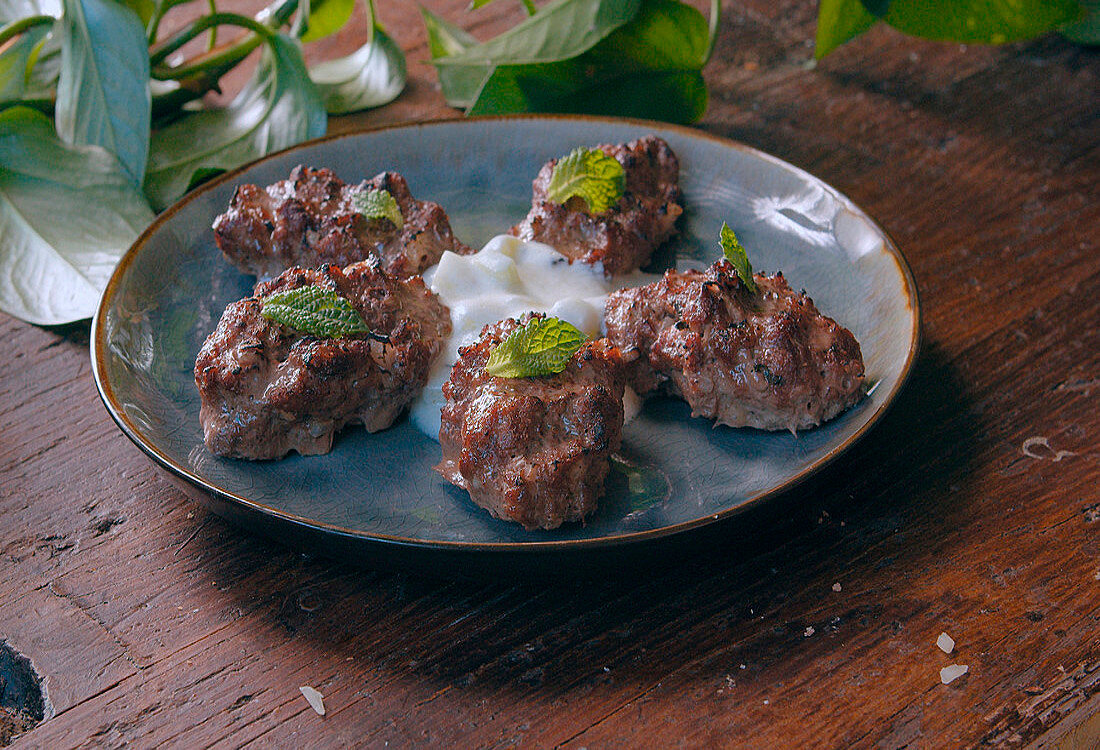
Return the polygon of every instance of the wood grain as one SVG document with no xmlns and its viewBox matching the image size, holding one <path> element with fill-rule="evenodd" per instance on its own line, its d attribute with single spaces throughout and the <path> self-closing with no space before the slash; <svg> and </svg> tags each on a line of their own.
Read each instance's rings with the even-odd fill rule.
<svg viewBox="0 0 1100 750">
<path fill-rule="evenodd" d="M 293 746 L 634 747 L 1069 747 L 1067 737 L 1087 737 L 1100 709 L 1100 259 L 1097 246 L 1100 125 L 1100 55 L 1054 37 L 992 49 L 920 42 L 879 27 L 812 67 L 814 3 L 728 2 L 716 56 L 706 70 L 712 102 L 700 127 L 774 153 L 838 186 L 894 236 L 914 269 L 923 302 L 925 342 L 912 380 L 886 419 L 844 459 L 788 499 L 781 520 L 747 535 L 732 526 L 696 559 L 609 582 L 476 583 L 428 580 L 390 569 L 367 571 L 308 556 L 242 533 L 185 500 L 116 429 L 97 399 L 88 364 L 87 325 L 42 329 L 2 317 L 0 337 L 9 353 L 0 367 L 0 636 L 33 661 L 46 680 L 55 715 L 15 741 L 15 747 Z M 440 95 L 414 4 L 381 4 L 383 22 L 409 55 L 409 88 L 389 107 L 331 122 L 330 130 L 454 115 Z M 456 0 L 429 5 L 484 37 L 516 21 L 519 4 L 496 3 L 473 13 Z M 349 32 L 309 52 L 317 57 L 347 51 L 362 38 Z M 327 716 L 315 715 L 297 689 L 308 684 L 324 693 Z M 945 687 L 938 670 L 951 663 L 968 664 L 969 673 Z M 934 645 L 943 630 L 958 643 L 950 657 Z"/>
</svg>

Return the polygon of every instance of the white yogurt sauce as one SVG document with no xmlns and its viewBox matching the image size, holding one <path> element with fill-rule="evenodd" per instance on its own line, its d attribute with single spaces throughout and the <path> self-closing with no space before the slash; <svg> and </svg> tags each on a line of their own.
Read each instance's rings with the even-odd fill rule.
<svg viewBox="0 0 1100 750">
<path fill-rule="evenodd" d="M 605 278 L 601 264 L 572 263 L 547 244 L 523 241 L 509 235 L 500 235 L 490 240 L 478 253 L 466 257 L 445 251 L 439 263 L 424 273 L 425 283 L 451 311 L 452 333 L 430 373 L 428 383 L 409 411 L 412 422 L 422 433 L 438 440 L 444 398 L 441 389 L 448 378 L 459 348 L 474 343 L 485 325 L 529 312 L 542 312 L 569 322 L 592 338 L 602 335 L 605 302 L 610 291 L 650 283 L 661 277 L 637 271 L 629 275 Z M 628 389 L 624 401 L 627 419 L 632 418 L 640 407 L 640 399 Z"/>
</svg>

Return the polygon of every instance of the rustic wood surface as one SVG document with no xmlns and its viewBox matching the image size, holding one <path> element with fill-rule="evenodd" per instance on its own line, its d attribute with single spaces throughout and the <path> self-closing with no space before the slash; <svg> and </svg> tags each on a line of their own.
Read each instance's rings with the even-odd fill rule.
<svg viewBox="0 0 1100 750">
<path fill-rule="evenodd" d="M 394 570 L 367 571 L 302 554 L 235 529 L 184 498 L 115 427 L 98 400 L 89 367 L 87 324 L 43 329 L 0 316 L 5 358 L 0 368 L 0 637 L 29 658 L 46 681 L 51 716 L 15 741 L 14 747 L 400 746 L 525 747 L 1096 747 L 1100 742 L 1100 221 L 1100 55 L 1054 37 L 993 49 L 921 42 L 880 27 L 812 67 L 814 2 L 727 1 L 720 41 L 707 73 L 712 99 L 701 128 L 769 151 L 831 182 L 868 210 L 894 236 L 914 269 L 924 308 L 924 344 L 912 379 L 888 417 L 847 456 L 788 501 L 791 510 L 750 544 L 716 544 L 699 558 L 613 582 L 471 583 L 430 580 Z M 398 101 L 373 113 L 333 120 L 330 130 L 454 115 L 439 93 L 415 3 L 381 3 L 382 18 L 409 55 L 409 87 Z M 483 36 L 515 22 L 520 4 L 501 2 L 467 14 L 464 0 L 429 5 Z M 323 692 L 328 715 L 316 715 L 297 689 L 306 684 Z M 345 33 L 311 55 L 350 50 L 362 37 Z M 949 663 L 969 664 L 969 673 L 945 687 L 938 671 Z M 942 630 L 958 643 L 950 657 L 935 646 Z"/>
</svg>

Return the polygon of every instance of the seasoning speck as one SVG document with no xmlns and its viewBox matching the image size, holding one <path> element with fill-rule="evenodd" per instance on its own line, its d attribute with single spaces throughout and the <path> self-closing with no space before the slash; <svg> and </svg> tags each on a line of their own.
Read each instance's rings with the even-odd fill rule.
<svg viewBox="0 0 1100 750">
<path fill-rule="evenodd" d="M 942 632 L 939 636 L 936 642 L 938 647 L 946 654 L 950 654 L 954 650 L 955 642 L 949 635 L 944 632 Z"/>
<path fill-rule="evenodd" d="M 832 585 L 832 591 L 837 592 L 841 592 L 842 590 L 842 585 L 838 582 L 837 582 Z"/>
<path fill-rule="evenodd" d="M 813 635 L 815 631 L 815 629 L 811 626 L 807 626 L 804 632 L 804 637 L 809 637 Z"/>
<path fill-rule="evenodd" d="M 323 695 L 318 691 L 312 687 L 308 686 L 302 686 L 298 688 L 313 710 L 319 715 L 324 716 L 326 712 L 323 700 Z"/>
</svg>

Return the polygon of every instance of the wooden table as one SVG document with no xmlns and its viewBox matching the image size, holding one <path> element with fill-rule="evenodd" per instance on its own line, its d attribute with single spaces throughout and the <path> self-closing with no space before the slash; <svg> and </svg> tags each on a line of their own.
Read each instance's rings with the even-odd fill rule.
<svg viewBox="0 0 1100 750">
<path fill-rule="evenodd" d="M 471 583 L 435 581 L 392 570 L 365 571 L 303 554 L 240 532 L 183 498 L 117 429 L 98 400 L 89 369 L 87 324 L 45 330 L 1 316 L 0 419 L 0 637 L 32 661 L 48 687 L 51 717 L 15 741 L 16 747 L 260 745 L 278 747 L 370 746 L 767 747 L 1097 747 L 1100 743 L 1100 203 L 1099 56 L 1055 37 L 996 49 L 925 43 L 880 28 L 811 66 L 815 3 L 729 2 L 714 60 L 707 68 L 712 104 L 698 127 L 769 151 L 827 180 L 868 210 L 894 236 L 915 271 L 924 308 L 924 344 L 911 381 L 890 414 L 851 453 L 788 499 L 781 521 L 759 526 L 748 544 L 737 520 L 698 558 L 611 582 Z M 408 53 L 410 85 L 399 101 L 378 111 L 332 121 L 331 130 L 456 114 L 442 103 L 414 4 L 382 3 L 383 20 Z M 432 6 L 483 36 L 516 21 L 519 3 L 500 2 L 471 15 L 457 0 Z M 298 690 L 305 684 L 323 692 L 327 716 L 316 715 Z M 943 686 L 940 668 L 968 664 L 970 673 Z M 950 657 L 935 646 L 941 631 L 957 641 Z M 328 46 L 344 52 L 360 41 L 345 34 Z"/>
</svg>

